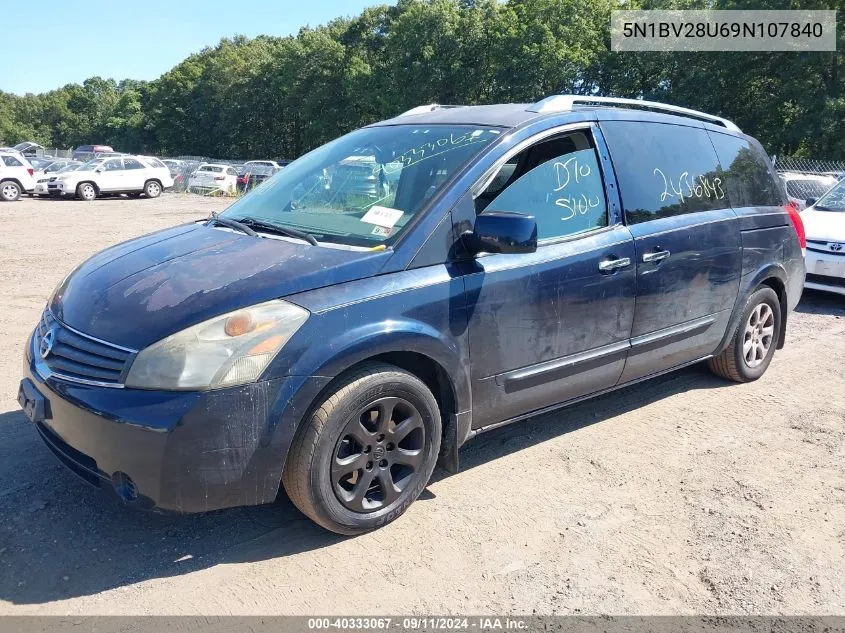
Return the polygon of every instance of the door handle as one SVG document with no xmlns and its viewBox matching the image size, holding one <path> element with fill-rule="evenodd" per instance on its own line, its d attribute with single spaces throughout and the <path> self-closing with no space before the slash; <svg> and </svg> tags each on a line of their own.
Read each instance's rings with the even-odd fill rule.
<svg viewBox="0 0 845 633">
<path fill-rule="evenodd" d="M 650 262 L 657 262 L 667 258 L 671 255 L 670 251 L 664 250 L 660 250 L 662 251 L 657 251 L 643 254 L 642 261 L 647 263 Z"/>
<path fill-rule="evenodd" d="M 600 271 L 607 272 L 627 267 L 631 265 L 631 259 L 627 257 L 622 258 L 608 259 L 600 262 L 598 267 Z"/>
</svg>

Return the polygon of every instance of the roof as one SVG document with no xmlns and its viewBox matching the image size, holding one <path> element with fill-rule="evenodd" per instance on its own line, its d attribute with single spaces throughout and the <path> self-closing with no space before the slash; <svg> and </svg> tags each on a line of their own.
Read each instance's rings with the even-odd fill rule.
<svg viewBox="0 0 845 633">
<path fill-rule="evenodd" d="M 693 120 L 701 124 L 715 126 L 724 131 L 740 133 L 739 128 L 732 122 L 714 115 L 678 106 L 642 100 L 608 97 L 569 95 L 552 95 L 532 104 L 519 103 L 473 106 L 460 106 L 431 104 L 416 107 L 396 117 L 373 125 L 431 124 L 480 125 L 507 128 L 517 127 L 533 119 L 553 114 L 581 114 L 577 118 L 583 118 L 585 112 L 601 112 L 600 118 L 626 118 L 625 113 L 649 114 L 646 119 L 678 123 L 679 119 Z"/>
<path fill-rule="evenodd" d="M 443 107 L 416 114 L 401 115 L 373 125 L 391 125 L 421 123 L 426 124 L 452 124 L 477 125 L 512 128 L 538 116 L 538 114 L 527 110 L 531 104 L 498 104 L 492 105 Z"/>
</svg>

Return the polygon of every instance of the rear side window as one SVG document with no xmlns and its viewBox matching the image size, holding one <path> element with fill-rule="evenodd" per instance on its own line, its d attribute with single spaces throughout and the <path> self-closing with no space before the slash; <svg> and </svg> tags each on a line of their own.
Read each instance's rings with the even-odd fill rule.
<svg viewBox="0 0 845 633">
<path fill-rule="evenodd" d="M 128 159 L 124 159 L 124 169 L 143 169 L 144 165 L 136 159 L 126 158 Z"/>
<path fill-rule="evenodd" d="M 777 182 L 772 174 L 766 161 L 754 147 L 745 139 L 715 132 L 710 133 L 720 163 L 724 171 L 724 183 L 732 207 L 779 206 L 783 203 L 781 192 Z"/>
<path fill-rule="evenodd" d="M 19 167 L 23 165 L 19 160 L 12 156 L 3 156 L 3 161 L 6 166 L 15 167 Z"/>
<path fill-rule="evenodd" d="M 161 161 L 154 157 L 147 157 L 144 159 L 152 168 L 167 168 L 167 166 Z"/>
<path fill-rule="evenodd" d="M 603 121 L 601 127 L 607 142 L 618 181 L 627 223 L 632 224 L 667 217 L 731 207 L 725 189 L 724 177 L 708 134 L 704 129 L 663 123 L 620 121 Z"/>
</svg>

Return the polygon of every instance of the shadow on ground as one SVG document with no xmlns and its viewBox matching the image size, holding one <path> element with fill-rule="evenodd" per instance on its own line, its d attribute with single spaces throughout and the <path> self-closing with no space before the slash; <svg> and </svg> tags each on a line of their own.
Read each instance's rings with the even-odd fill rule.
<svg viewBox="0 0 845 633">
<path fill-rule="evenodd" d="M 797 312 L 812 314 L 827 314 L 839 317 L 845 316 L 845 296 L 816 290 L 805 289 L 800 302 L 796 309 Z"/>
</svg>

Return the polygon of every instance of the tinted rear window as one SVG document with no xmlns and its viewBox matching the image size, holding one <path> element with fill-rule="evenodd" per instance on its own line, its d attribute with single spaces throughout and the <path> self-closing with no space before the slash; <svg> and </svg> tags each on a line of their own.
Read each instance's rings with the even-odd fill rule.
<svg viewBox="0 0 845 633">
<path fill-rule="evenodd" d="M 779 186 L 771 172 L 767 162 L 760 152 L 745 139 L 712 131 L 710 134 L 723 170 L 726 189 L 731 205 L 735 207 L 768 206 L 780 206 L 783 202 Z"/>
<path fill-rule="evenodd" d="M 665 217 L 729 207 L 721 170 L 710 139 L 704 129 L 662 123 L 621 121 L 603 121 L 601 127 L 607 141 L 620 189 L 620 193 L 628 225 Z"/>
<path fill-rule="evenodd" d="M 223 171 L 223 167 L 211 166 L 205 166 L 200 168 L 198 171 L 213 172 L 218 173 Z"/>
</svg>

